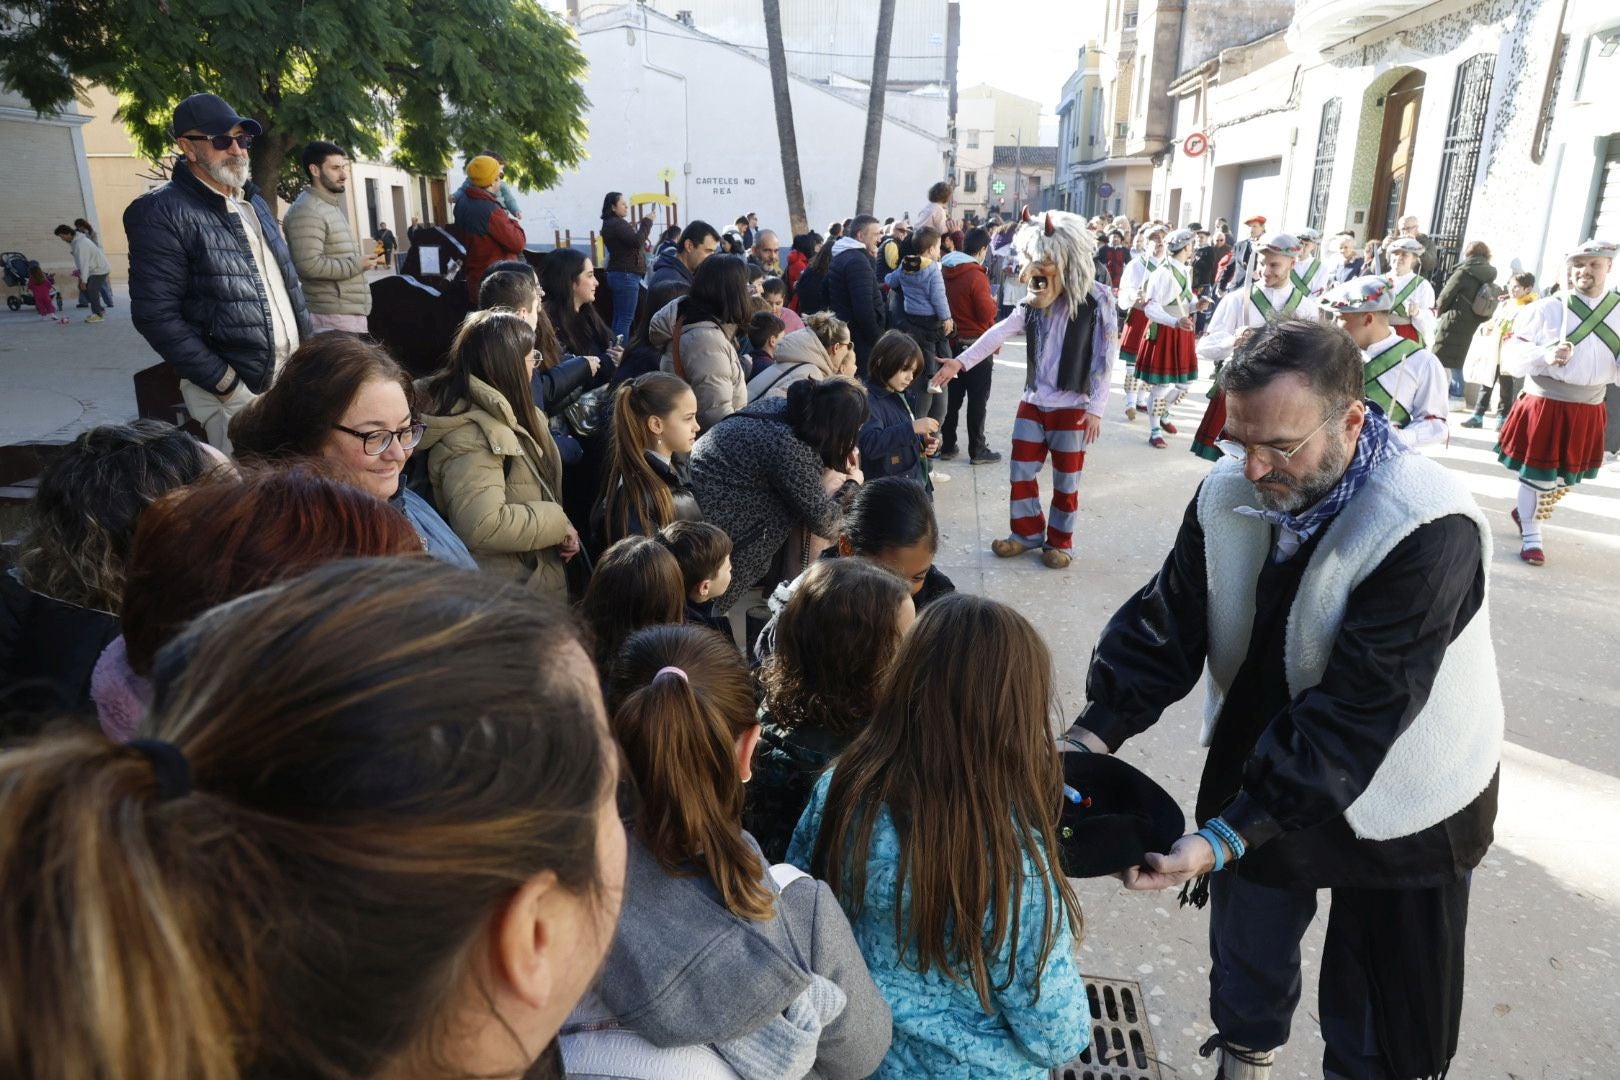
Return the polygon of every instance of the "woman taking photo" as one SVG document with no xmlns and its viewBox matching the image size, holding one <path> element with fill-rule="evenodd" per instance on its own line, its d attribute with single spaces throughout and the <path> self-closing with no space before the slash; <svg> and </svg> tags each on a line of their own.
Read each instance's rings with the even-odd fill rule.
<svg viewBox="0 0 1620 1080">
<path fill-rule="evenodd" d="M 737 651 L 706 628 L 668 626 L 645 629 L 629 639 L 609 675 L 611 727 L 640 800 L 628 846 L 624 902 L 619 931 L 600 976 L 563 1028 L 563 1053 L 569 1076 L 626 1078 L 801 1077 L 865 1077 L 878 1066 L 889 1043 L 889 1010 L 871 981 L 843 913 L 824 885 L 784 867 L 778 878 L 742 826 L 743 793 L 758 735 L 751 678 Z"/>
<path fill-rule="evenodd" d="M 600 480 L 608 450 L 609 399 L 607 387 L 624 352 L 595 308 L 597 278 L 588 256 L 572 248 L 561 248 L 545 255 L 540 274 L 542 316 L 553 326 L 563 364 L 572 363 L 574 357 L 584 357 L 591 367 L 591 378 L 575 383 L 571 391 L 548 398 L 545 408 L 562 441 L 578 443 L 577 458 L 569 458 L 563 474 L 563 503 L 573 521 L 588 522 L 600 487 Z M 542 365 L 552 364 L 549 354 L 542 352 Z"/>
<path fill-rule="evenodd" d="M 831 234 L 793 284 L 793 307 L 807 321 L 810 314 L 827 309 L 828 305 L 825 298 L 825 286 L 831 263 L 835 238 Z"/>
<path fill-rule="evenodd" d="M 425 453 L 435 502 L 482 569 L 525 584 L 535 594 L 563 600 L 568 592 L 563 563 L 578 553 L 581 543 L 560 502 L 562 467 L 545 418 L 534 406 L 531 391 L 534 357 L 532 328 L 519 316 L 497 311 L 470 313 L 454 337 L 446 370 L 428 380 L 424 388 L 424 437 L 419 451 Z"/>
<path fill-rule="evenodd" d="M 612 940 L 626 867 L 616 761 L 591 666 L 568 622 L 509 585 L 419 559 L 340 562 L 209 612 L 160 654 L 146 738 L 118 746 L 95 732 L 53 734 L 0 754 L 0 868 L 8 893 L 0 914 L 0 1074 L 46 1080 L 109 1077 L 232 1079 L 256 1077 L 362 1078 L 524 1075 L 585 990 Z"/>
<path fill-rule="evenodd" d="M 769 396 L 784 397 L 790 385 L 803 379 L 818 380 L 836 376 L 853 377 L 856 373 L 856 361 L 847 324 L 830 312 L 813 312 L 804 319 L 805 325 L 802 329 L 783 335 L 778 343 L 773 364 L 753 378 L 748 385 L 748 400 L 753 401 Z"/>
<path fill-rule="evenodd" d="M 344 479 L 392 506 L 409 520 L 429 554 L 448 563 L 470 569 L 477 567 L 463 542 L 428 502 L 403 484 L 404 467 L 426 430 L 414 407 L 416 393 L 407 375 L 382 347 L 346 333 L 323 333 L 308 340 L 291 356 L 271 387 L 230 420 L 230 435 L 235 455 L 243 461 L 283 462 L 301 459 L 319 459 L 331 466 Z"/>
<path fill-rule="evenodd" d="M 701 436 L 691 456 L 693 486 L 705 521 L 720 526 L 733 541 L 731 585 L 715 602 L 715 614 L 723 615 L 766 575 L 777 552 L 797 526 L 814 537 L 836 537 L 845 496 L 864 481 L 856 449 L 857 436 L 868 414 L 867 394 L 858 384 L 838 378 L 796 383 L 784 398 L 767 398 L 747 407 L 741 414 Z M 794 577 L 806 567 L 797 561 L 784 572 Z"/>
<path fill-rule="evenodd" d="M 607 471 L 592 522 L 593 549 L 600 551 L 629 535 L 653 536 L 674 520 L 701 521 L 701 514 L 691 487 L 688 458 L 697 437 L 696 400 L 689 386 L 672 375 L 653 371 L 617 388 L 615 398 L 612 440 Z"/>
<path fill-rule="evenodd" d="M 748 265 L 740 259 L 710 257 L 696 268 L 691 293 L 672 302 L 653 316 L 648 335 L 652 346 L 664 348 L 659 370 L 675 374 L 691 386 L 697 398 L 699 423 L 704 431 L 747 404 L 748 375 L 736 345 L 737 334 L 748 325 L 752 312 Z"/>
<path fill-rule="evenodd" d="M 646 273 L 645 246 L 654 223 L 652 216 L 644 216 L 637 227 L 628 222 L 629 204 L 622 193 L 610 190 L 603 199 L 601 235 L 607 254 L 606 270 L 611 294 L 613 313 L 612 332 L 620 341 L 627 337 L 634 319 L 639 300 L 642 280 Z"/>
</svg>

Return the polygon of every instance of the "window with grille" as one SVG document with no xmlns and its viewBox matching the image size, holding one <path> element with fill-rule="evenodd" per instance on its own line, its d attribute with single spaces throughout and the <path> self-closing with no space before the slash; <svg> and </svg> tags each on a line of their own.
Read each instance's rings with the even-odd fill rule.
<svg viewBox="0 0 1620 1080">
<path fill-rule="evenodd" d="M 1324 233 L 1327 205 L 1330 193 L 1342 104 L 1341 98 L 1332 98 L 1323 105 L 1308 207 L 1307 224 L 1312 228 Z"/>
<path fill-rule="evenodd" d="M 1480 53 L 1460 65 L 1452 100 L 1445 139 L 1442 145 L 1440 175 L 1430 235 L 1434 245 L 1436 259 L 1431 279 L 1439 288 L 1458 263 L 1471 207 L 1482 144 L 1495 60 L 1495 54 Z"/>
<path fill-rule="evenodd" d="M 1607 136 L 1597 184 L 1597 192 L 1589 224 L 1583 235 L 1604 237 L 1620 235 L 1620 131 Z"/>
</svg>

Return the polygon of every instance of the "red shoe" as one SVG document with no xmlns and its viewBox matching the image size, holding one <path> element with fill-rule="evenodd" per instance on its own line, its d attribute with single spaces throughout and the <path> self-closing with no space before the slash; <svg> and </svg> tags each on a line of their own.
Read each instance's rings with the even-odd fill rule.
<svg viewBox="0 0 1620 1080">
<path fill-rule="evenodd" d="M 1152 435 L 1149 440 L 1149 446 L 1158 449 L 1164 449 L 1168 448 L 1168 443 L 1164 438 L 1158 435 Z"/>
<path fill-rule="evenodd" d="M 1516 527 L 1520 533 L 1522 539 L 1523 531 L 1522 521 L 1516 507 L 1510 511 L 1510 516 Z"/>
<path fill-rule="evenodd" d="M 1178 434 L 1178 428 L 1167 419 L 1161 422 L 1161 430 L 1166 433 L 1172 435 Z"/>
<path fill-rule="evenodd" d="M 1545 558 L 1543 550 L 1539 547 L 1527 547 L 1521 548 L 1520 556 L 1521 560 L 1532 566 L 1542 566 L 1545 562 Z"/>
</svg>

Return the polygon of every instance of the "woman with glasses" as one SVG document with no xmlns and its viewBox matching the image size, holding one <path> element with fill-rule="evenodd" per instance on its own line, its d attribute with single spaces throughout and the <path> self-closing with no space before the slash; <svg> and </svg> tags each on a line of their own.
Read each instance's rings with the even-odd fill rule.
<svg viewBox="0 0 1620 1080">
<path fill-rule="evenodd" d="M 562 462 L 546 418 L 534 404 L 530 383 L 535 369 L 534 330 L 527 321 L 513 313 L 490 310 L 469 314 L 454 337 L 446 369 L 423 383 L 426 432 L 422 444 L 437 505 L 485 571 L 525 582 L 530 592 L 561 600 L 568 590 L 564 564 L 580 552 L 580 537 L 562 505 Z"/>
<path fill-rule="evenodd" d="M 393 506 L 409 520 L 431 556 L 470 570 L 477 567 L 465 544 L 428 501 L 404 483 L 405 466 L 426 430 L 416 412 L 416 392 L 406 374 L 382 347 L 346 332 L 317 335 L 297 350 L 272 386 L 232 420 L 229 431 L 237 458 L 247 461 L 323 460 L 342 478 Z"/>
<path fill-rule="evenodd" d="M 785 397 L 791 384 L 807 379 L 814 381 L 836 376 L 853 377 L 856 373 L 856 361 L 848 325 L 828 310 L 806 315 L 804 328 L 784 335 L 778 344 L 772 365 L 753 377 L 747 388 L 749 402 L 756 401 L 763 397 Z"/>
</svg>

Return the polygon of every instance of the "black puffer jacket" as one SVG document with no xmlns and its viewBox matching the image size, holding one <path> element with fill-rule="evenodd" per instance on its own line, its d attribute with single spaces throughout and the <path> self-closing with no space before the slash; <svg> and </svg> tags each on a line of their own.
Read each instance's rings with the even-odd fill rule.
<svg viewBox="0 0 1620 1080">
<path fill-rule="evenodd" d="M 129 245 L 131 312 L 134 325 L 156 352 L 187 381 L 211 391 L 234 372 L 255 394 L 267 389 L 274 375 L 272 314 L 268 295 L 256 271 L 244 224 L 227 209 L 225 198 L 198 180 L 182 160 L 174 161 L 169 182 L 133 200 L 123 217 Z M 303 292 L 287 246 L 267 206 L 251 181 L 244 189 L 281 272 L 302 340 L 312 333 Z"/>
</svg>

